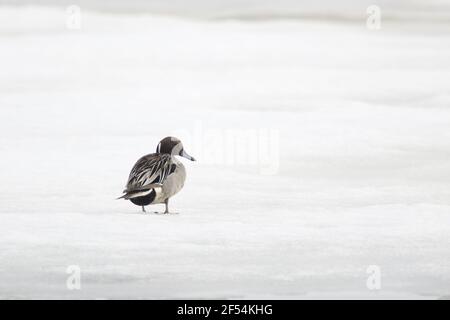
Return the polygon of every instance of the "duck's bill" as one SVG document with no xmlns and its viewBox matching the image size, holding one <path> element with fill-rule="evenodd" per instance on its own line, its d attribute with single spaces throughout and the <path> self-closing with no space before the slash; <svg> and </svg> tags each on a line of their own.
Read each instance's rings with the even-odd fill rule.
<svg viewBox="0 0 450 320">
<path fill-rule="evenodd" d="M 191 156 L 183 150 L 180 152 L 180 156 L 181 156 L 188 159 L 192 161 L 196 161 L 194 157 Z"/>
</svg>

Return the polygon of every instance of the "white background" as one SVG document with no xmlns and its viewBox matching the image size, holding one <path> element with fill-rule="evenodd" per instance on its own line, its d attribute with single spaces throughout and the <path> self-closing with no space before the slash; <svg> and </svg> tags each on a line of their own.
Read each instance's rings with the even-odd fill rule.
<svg viewBox="0 0 450 320">
<path fill-rule="evenodd" d="M 81 30 L 67 30 L 65 7 L 0 7 L 0 298 L 324 298 L 441 298 L 450 296 L 450 44 L 449 25 L 442 21 L 383 21 L 379 31 L 367 30 L 364 7 L 359 20 L 330 22 L 323 20 L 196 20 L 140 14 L 124 14 L 83 11 Z M 160 138 L 176 134 L 198 162 L 184 161 L 188 174 L 185 187 L 171 202 L 172 215 L 141 214 L 139 207 L 115 198 L 121 194 L 132 165 L 142 154 L 153 153 Z M 275 175 L 261 175 L 261 162 L 251 165 L 205 161 L 212 151 L 225 148 L 216 137 L 227 130 L 238 133 L 247 128 L 277 131 L 279 138 L 271 152 Z M 66 289 L 66 267 L 77 264 L 81 269 L 81 290 Z M 366 287 L 367 267 L 374 264 L 381 268 L 381 290 L 370 290 Z M 201 126 L 200 140 L 192 138 Z"/>
</svg>

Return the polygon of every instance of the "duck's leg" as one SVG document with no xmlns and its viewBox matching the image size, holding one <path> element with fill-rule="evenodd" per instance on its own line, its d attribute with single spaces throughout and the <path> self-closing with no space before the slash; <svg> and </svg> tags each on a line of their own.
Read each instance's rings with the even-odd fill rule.
<svg viewBox="0 0 450 320">
<path fill-rule="evenodd" d="M 142 206 L 142 212 L 145 213 L 146 213 L 145 206 Z"/>
<path fill-rule="evenodd" d="M 165 209 L 164 214 L 168 214 L 169 213 L 168 204 L 169 200 L 168 197 L 165 201 Z"/>
</svg>

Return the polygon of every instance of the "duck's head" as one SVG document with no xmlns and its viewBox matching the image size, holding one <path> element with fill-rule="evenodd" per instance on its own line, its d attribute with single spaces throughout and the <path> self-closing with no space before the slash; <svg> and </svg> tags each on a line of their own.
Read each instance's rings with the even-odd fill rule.
<svg viewBox="0 0 450 320">
<path fill-rule="evenodd" d="M 190 156 L 184 149 L 182 142 L 178 139 L 174 137 L 166 137 L 160 141 L 157 147 L 156 152 L 158 153 L 174 155 L 178 155 L 186 158 L 192 161 L 196 161 L 194 157 Z"/>
</svg>

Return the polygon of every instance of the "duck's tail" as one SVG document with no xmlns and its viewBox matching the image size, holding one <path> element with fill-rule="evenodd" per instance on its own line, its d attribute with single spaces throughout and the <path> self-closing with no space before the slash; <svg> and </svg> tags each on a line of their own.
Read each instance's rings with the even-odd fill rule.
<svg viewBox="0 0 450 320">
<path fill-rule="evenodd" d="M 146 196 L 150 194 L 153 190 L 153 189 L 162 187 L 162 185 L 157 183 L 152 184 L 146 185 L 138 189 L 132 190 L 125 190 L 123 191 L 125 194 L 116 199 L 123 199 L 128 200 L 133 198 Z"/>
<path fill-rule="evenodd" d="M 151 193 L 153 189 L 149 189 L 147 190 L 143 190 L 131 191 L 126 193 L 117 199 L 123 199 L 128 200 L 133 198 L 145 196 Z"/>
</svg>

